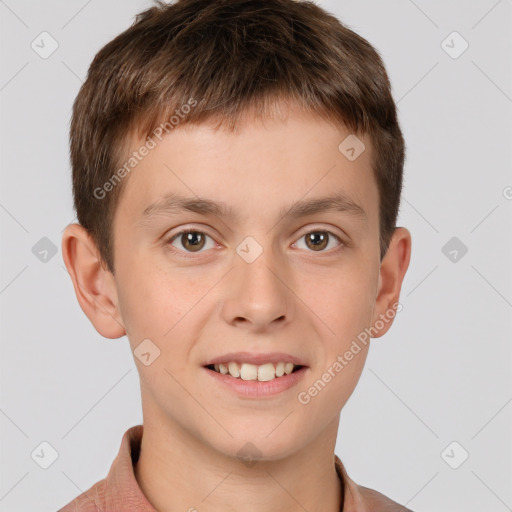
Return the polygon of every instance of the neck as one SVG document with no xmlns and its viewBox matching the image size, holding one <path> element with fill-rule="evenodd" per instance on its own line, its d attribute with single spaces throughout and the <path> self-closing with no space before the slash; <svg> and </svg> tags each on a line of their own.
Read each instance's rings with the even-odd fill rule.
<svg viewBox="0 0 512 512">
<path fill-rule="evenodd" d="M 169 512 L 178 510 L 192 512 L 234 511 L 257 512 L 264 510 L 268 512 L 321 512 L 339 512 L 341 508 L 341 483 L 334 467 L 334 450 L 339 420 L 337 416 L 319 437 L 308 445 L 284 458 L 277 460 L 258 460 L 252 465 L 235 458 L 222 454 L 192 435 L 179 425 L 145 420 L 139 458 L 134 468 L 135 476 L 142 491 L 154 508 L 161 512 Z"/>
</svg>

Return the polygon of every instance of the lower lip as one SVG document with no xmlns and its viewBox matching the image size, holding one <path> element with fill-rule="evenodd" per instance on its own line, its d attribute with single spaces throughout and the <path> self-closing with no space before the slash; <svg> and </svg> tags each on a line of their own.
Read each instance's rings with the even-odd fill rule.
<svg viewBox="0 0 512 512">
<path fill-rule="evenodd" d="M 203 367 L 208 374 L 214 379 L 240 395 L 252 398 L 261 398 L 274 396 L 291 388 L 297 384 L 304 376 L 308 368 L 304 367 L 290 374 L 286 374 L 269 381 L 245 380 L 238 378 L 234 378 L 226 374 L 222 374 L 212 370 Z"/>
</svg>

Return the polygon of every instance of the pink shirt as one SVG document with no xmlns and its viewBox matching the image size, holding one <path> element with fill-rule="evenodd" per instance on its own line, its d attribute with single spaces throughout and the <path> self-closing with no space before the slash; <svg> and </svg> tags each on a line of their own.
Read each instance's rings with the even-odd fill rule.
<svg viewBox="0 0 512 512">
<path fill-rule="evenodd" d="M 126 512 L 130 511 L 143 512 L 157 512 L 148 501 L 142 492 L 135 478 L 133 467 L 133 463 L 138 460 L 143 430 L 143 425 L 137 425 L 128 429 L 123 436 L 119 452 L 112 465 L 106 478 L 98 482 L 57 512 Z M 348 476 L 340 459 L 335 454 L 335 464 L 336 470 L 344 487 L 344 495 L 343 506 L 339 512 L 412 512 L 378 492 L 355 484 Z"/>
</svg>

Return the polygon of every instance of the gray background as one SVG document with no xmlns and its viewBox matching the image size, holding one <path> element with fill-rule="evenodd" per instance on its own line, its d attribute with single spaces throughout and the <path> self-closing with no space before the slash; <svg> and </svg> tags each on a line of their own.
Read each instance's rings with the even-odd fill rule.
<svg viewBox="0 0 512 512">
<path fill-rule="evenodd" d="M 512 510 L 512 393 L 511 370 L 512 294 L 512 120 L 512 0 L 450 1 L 327 1 L 318 2 L 378 48 L 388 68 L 407 145 L 404 195 L 399 224 L 411 229 L 414 250 L 401 297 L 403 307 L 389 333 L 373 342 L 360 383 L 344 410 L 336 449 L 356 483 L 378 490 L 418 512 L 497 512 Z M 110 341 L 99 336 L 80 309 L 60 252 L 61 231 L 73 218 L 67 134 L 71 106 L 96 51 L 130 24 L 135 14 L 150 4 L 143 0 L 0 1 L 1 43 L 1 172 L 0 219 L 1 392 L 0 409 L 1 451 L 0 511 L 56 510 L 106 475 L 118 450 L 123 431 L 142 421 L 138 377 L 126 338 Z M 47 469 L 42 469 L 30 455 L 45 440 L 58 451 L 58 459 Z M 45 60 L 30 45 L 45 30 L 58 42 L 58 49 Z M 455 30 L 470 44 L 457 59 L 449 55 L 441 43 Z M 462 39 L 447 39 L 452 54 L 461 50 Z M 454 236 L 457 259 L 443 246 Z M 447 464 L 460 464 L 465 449 L 470 457 L 455 470 Z"/>
</svg>

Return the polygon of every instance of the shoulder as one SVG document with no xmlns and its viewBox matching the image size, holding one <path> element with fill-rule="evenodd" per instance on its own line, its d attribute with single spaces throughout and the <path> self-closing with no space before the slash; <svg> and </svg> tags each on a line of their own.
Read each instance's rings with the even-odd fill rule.
<svg viewBox="0 0 512 512">
<path fill-rule="evenodd" d="M 134 474 L 133 463 L 138 459 L 143 430 L 143 425 L 137 425 L 127 429 L 123 435 L 118 453 L 111 466 L 106 478 L 97 482 L 88 490 L 84 492 L 57 512 L 125 512 L 129 510 L 136 510 L 140 512 L 155 512 L 154 509 L 145 497 L 140 488 Z"/>
<path fill-rule="evenodd" d="M 358 485 L 358 488 L 361 495 L 368 510 L 374 512 L 414 512 L 404 506 L 392 500 L 383 494 L 375 490 Z"/>
</svg>

